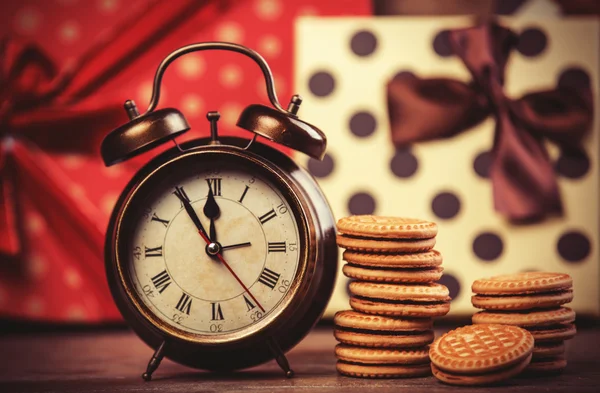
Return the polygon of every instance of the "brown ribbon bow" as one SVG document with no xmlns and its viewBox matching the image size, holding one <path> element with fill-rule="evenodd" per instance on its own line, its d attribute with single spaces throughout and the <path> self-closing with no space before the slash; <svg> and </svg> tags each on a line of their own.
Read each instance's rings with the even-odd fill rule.
<svg viewBox="0 0 600 393">
<path fill-rule="evenodd" d="M 496 121 L 489 176 L 492 182 L 495 209 L 513 221 L 519 222 L 537 220 L 549 215 L 562 213 L 562 204 L 552 164 L 543 143 L 547 139 L 557 144 L 564 156 L 586 159 L 586 153 L 580 143 L 592 124 L 593 112 L 592 95 L 590 89 L 578 89 L 560 86 L 552 90 L 530 93 L 518 99 L 509 99 L 503 90 L 505 69 L 509 55 L 518 42 L 517 35 L 510 30 L 492 22 L 478 26 L 450 31 L 449 39 L 455 54 L 461 59 L 474 78 L 471 84 L 445 78 L 422 79 L 407 73 L 398 74 L 387 86 L 388 107 L 393 141 L 397 148 L 405 147 L 411 143 L 453 136 L 481 122 L 491 113 Z"/>
</svg>

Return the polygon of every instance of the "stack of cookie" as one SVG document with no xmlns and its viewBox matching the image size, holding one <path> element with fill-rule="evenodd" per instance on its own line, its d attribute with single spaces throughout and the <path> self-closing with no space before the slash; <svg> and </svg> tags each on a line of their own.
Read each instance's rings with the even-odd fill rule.
<svg viewBox="0 0 600 393">
<path fill-rule="evenodd" d="M 441 381 L 453 385 L 482 385 L 496 383 L 517 375 L 521 372 L 530 364 L 534 343 L 532 335 L 524 329 L 514 326 L 487 324 L 465 326 L 451 331 L 438 338 L 431 346 L 430 350 L 431 366 L 434 376 Z"/>
<path fill-rule="evenodd" d="M 432 317 L 442 316 L 448 313 L 450 306 L 448 288 L 435 282 L 442 276 L 442 258 L 439 252 L 432 250 L 437 232 L 437 224 L 421 220 L 391 217 L 363 216 L 351 216 L 338 221 L 338 245 L 346 249 L 342 257 L 348 262 L 343 268 L 344 274 L 355 280 L 348 285 L 351 294 L 350 305 L 354 311 L 341 311 L 335 315 L 335 338 L 342 343 L 336 347 L 337 370 L 344 375 L 362 377 L 412 377 L 428 375 L 430 370 L 427 345 L 433 342 Z"/>
<path fill-rule="evenodd" d="M 575 314 L 573 310 L 562 305 L 571 302 L 573 298 L 572 279 L 569 275 L 560 273 L 534 272 L 518 273 L 477 280 L 472 284 L 472 289 L 475 294 L 472 298 L 472 303 L 475 307 L 486 310 L 475 314 L 472 319 L 474 324 L 486 324 L 491 323 L 520 326 L 530 331 L 536 341 L 533 351 L 533 359 L 526 371 L 530 373 L 540 373 L 544 374 L 562 371 L 566 366 L 565 350 L 564 341 L 573 338 L 576 332 L 574 324 Z"/>
</svg>

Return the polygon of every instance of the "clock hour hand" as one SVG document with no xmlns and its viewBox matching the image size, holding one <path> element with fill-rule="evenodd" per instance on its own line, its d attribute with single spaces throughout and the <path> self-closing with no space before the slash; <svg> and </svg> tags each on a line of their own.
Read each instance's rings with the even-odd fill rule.
<svg viewBox="0 0 600 393">
<path fill-rule="evenodd" d="M 175 195 L 179 198 L 183 205 L 188 215 L 191 219 L 200 233 L 204 237 L 208 237 L 205 230 L 196 213 L 191 205 L 189 200 L 187 196 L 184 191 L 180 187 L 176 187 L 173 193 Z"/>
<path fill-rule="evenodd" d="M 221 246 L 221 250 L 225 250 L 235 248 L 247 246 L 251 246 L 251 242 L 246 242 L 242 243 L 234 244 L 226 246 Z"/>
<path fill-rule="evenodd" d="M 210 183 L 209 184 L 209 191 L 207 200 L 203 209 L 205 216 L 210 219 L 210 226 L 209 230 L 210 234 L 210 240 L 213 242 L 217 242 L 217 236 L 215 227 L 214 223 L 215 219 L 219 217 L 220 213 L 220 209 L 214 197 Z"/>
</svg>

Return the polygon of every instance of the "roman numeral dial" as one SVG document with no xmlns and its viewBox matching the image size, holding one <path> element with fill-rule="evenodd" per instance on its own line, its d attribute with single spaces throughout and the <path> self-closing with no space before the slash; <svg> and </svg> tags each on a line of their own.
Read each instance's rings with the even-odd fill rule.
<svg viewBox="0 0 600 393">
<path fill-rule="evenodd" d="M 212 160 L 207 156 L 196 162 L 188 161 L 185 155 L 162 169 L 152 174 L 163 178 L 142 182 L 136 192 L 135 206 L 132 205 L 126 224 L 121 232 L 119 242 L 122 270 L 127 279 L 129 293 L 135 293 L 138 304 L 157 322 L 156 326 L 171 327 L 184 334 L 218 336 L 234 333 L 242 335 L 261 329 L 272 322 L 286 304 L 291 291 L 298 287 L 297 279 L 302 276 L 303 260 L 300 245 L 307 244 L 297 220 L 303 218 L 294 207 L 301 205 L 290 198 L 294 195 L 283 189 L 283 185 L 262 167 L 236 162 L 227 165 L 227 159 Z"/>
</svg>

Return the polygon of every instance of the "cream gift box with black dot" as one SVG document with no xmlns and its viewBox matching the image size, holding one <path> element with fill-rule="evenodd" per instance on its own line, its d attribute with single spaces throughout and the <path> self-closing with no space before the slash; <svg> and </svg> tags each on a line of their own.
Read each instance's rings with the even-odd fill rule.
<svg viewBox="0 0 600 393">
<path fill-rule="evenodd" d="M 469 83 L 472 77 L 465 65 L 453 52 L 448 42 L 448 30 L 471 26 L 473 21 L 465 17 L 435 17 L 333 18 L 306 17 L 298 20 L 296 26 L 295 82 L 297 91 L 306 98 L 301 109 L 302 117 L 324 130 L 328 137 L 328 150 L 323 162 L 305 159 L 306 168 L 317 178 L 338 218 L 351 214 L 374 214 L 424 218 L 437 222 L 443 235 L 438 237 L 436 247 L 444 256 L 444 276 L 440 282 L 448 287 L 453 300 L 451 314 L 472 314 L 470 285 L 477 278 L 515 272 L 536 270 L 566 272 L 572 276 L 577 289 L 572 306 L 580 315 L 600 315 L 598 245 L 598 186 L 599 123 L 597 115 L 583 140 L 588 160 L 577 160 L 561 155 L 559 147 L 544 141 L 555 169 L 563 213 L 536 223 L 514 224 L 494 208 L 493 188 L 489 176 L 496 119 L 490 115 L 478 124 L 452 137 L 416 143 L 397 150 L 392 142 L 386 90 L 387 83 L 395 76 L 443 77 Z M 590 18 L 564 19 L 503 18 L 499 22 L 519 35 L 518 48 L 510 54 L 505 73 L 504 94 L 509 97 L 521 97 L 530 92 L 552 89 L 557 86 L 593 88 L 594 113 L 598 114 L 599 22 Z M 348 306 L 347 279 L 340 273 L 326 316 Z"/>
</svg>

